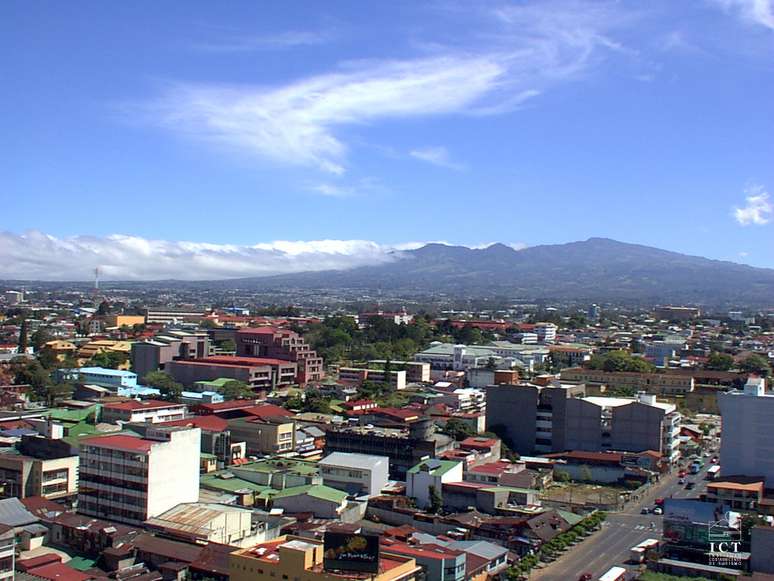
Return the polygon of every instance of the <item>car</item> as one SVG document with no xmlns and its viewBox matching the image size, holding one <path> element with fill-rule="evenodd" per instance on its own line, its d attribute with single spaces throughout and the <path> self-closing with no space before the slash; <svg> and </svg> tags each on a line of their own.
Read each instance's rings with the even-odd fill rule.
<svg viewBox="0 0 774 581">
<path fill-rule="evenodd" d="M 647 507 L 643 507 L 640 512 L 640 514 L 649 514 L 650 512 L 649 508 Z"/>
<path fill-rule="evenodd" d="M 688 482 L 687 484 L 686 482 L 685 489 L 687 490 L 691 490 L 695 488 L 696 484 L 693 482 Z"/>
<path fill-rule="evenodd" d="M 663 509 L 659 506 L 657 506 L 653 508 L 652 513 L 656 515 L 662 515 L 663 513 Z"/>
<path fill-rule="evenodd" d="M 685 478 L 683 477 L 681 477 L 678 482 L 681 485 L 685 484 L 686 482 Z"/>
<path fill-rule="evenodd" d="M 678 474 L 678 475 L 680 478 L 684 478 L 687 474 L 688 473 L 684 470 L 681 470 Z"/>
<path fill-rule="evenodd" d="M 583 573 L 578 579 L 578 581 L 591 581 L 593 577 L 592 576 L 590 573 Z"/>
<path fill-rule="evenodd" d="M 663 506 L 664 502 L 664 498 L 657 498 L 654 503 L 657 507 Z"/>
</svg>

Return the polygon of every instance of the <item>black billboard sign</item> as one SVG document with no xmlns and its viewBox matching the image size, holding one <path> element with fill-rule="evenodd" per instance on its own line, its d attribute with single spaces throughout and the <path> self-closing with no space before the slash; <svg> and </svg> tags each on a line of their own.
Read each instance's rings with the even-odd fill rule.
<svg viewBox="0 0 774 581">
<path fill-rule="evenodd" d="M 324 536 L 324 569 L 332 569 L 378 573 L 379 567 L 379 536 L 373 535 L 348 533 L 326 532 Z"/>
</svg>

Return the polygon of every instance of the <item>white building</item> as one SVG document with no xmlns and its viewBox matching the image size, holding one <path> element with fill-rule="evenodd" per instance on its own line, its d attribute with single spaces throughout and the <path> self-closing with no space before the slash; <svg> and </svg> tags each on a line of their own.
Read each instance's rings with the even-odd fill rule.
<svg viewBox="0 0 774 581">
<path fill-rule="evenodd" d="M 157 400 L 130 400 L 122 402 L 108 403 L 102 406 L 101 420 L 106 423 L 130 422 L 155 423 L 179 420 L 186 418 L 187 407 L 183 404 Z"/>
<path fill-rule="evenodd" d="M 433 342 L 429 348 L 415 355 L 415 361 L 426 362 L 431 364 L 432 369 L 464 371 L 473 367 L 485 367 L 491 363 L 495 364 L 498 369 L 506 369 L 518 367 L 524 367 L 530 370 L 536 365 L 544 363 L 550 354 L 549 350 L 546 346 L 518 344 L 505 341 L 493 341 L 487 345 L 481 346 L 457 345 L 449 343 Z"/>
<path fill-rule="evenodd" d="M 431 498 L 435 492 L 441 499 L 443 492 L 442 487 L 443 483 L 463 482 L 463 463 L 458 461 L 430 459 L 421 462 L 407 471 L 407 481 L 406 496 L 414 498 L 418 507 L 423 509 L 432 506 Z"/>
<path fill-rule="evenodd" d="M 148 519 L 159 515 L 181 503 L 196 502 L 199 496 L 199 465 L 201 432 L 199 428 L 178 427 L 150 428 L 144 438 L 127 434 L 119 434 L 87 438 L 80 442 L 80 455 L 78 509 L 80 513 L 100 518 L 135 524 L 140 524 Z"/>
<path fill-rule="evenodd" d="M 538 341 L 541 343 L 552 343 L 556 341 L 556 336 L 558 328 L 554 323 L 546 322 L 535 323 L 534 330 L 538 337 Z"/>
<path fill-rule="evenodd" d="M 774 423 L 774 393 L 766 391 L 765 379 L 751 376 L 742 390 L 734 390 L 717 394 L 718 402 L 722 418 L 722 434 L 720 452 L 721 475 L 726 476 L 736 475 L 749 476 L 759 476 L 765 478 L 767 488 L 774 485 L 774 440 L 771 436 L 771 428 Z"/>
<path fill-rule="evenodd" d="M 83 367 L 76 370 L 79 383 L 115 388 L 124 387 L 133 387 L 137 386 L 137 374 L 129 371 L 111 369 L 99 367 Z"/>
<path fill-rule="evenodd" d="M 7 305 L 14 305 L 19 304 L 24 302 L 24 293 L 21 291 L 17 291 L 9 290 L 4 293 L 5 298 Z"/>
<path fill-rule="evenodd" d="M 388 483 L 389 463 L 389 457 L 354 453 L 334 452 L 318 462 L 323 479 L 323 484 L 356 495 L 363 495 L 374 496 L 379 495 Z"/>
</svg>

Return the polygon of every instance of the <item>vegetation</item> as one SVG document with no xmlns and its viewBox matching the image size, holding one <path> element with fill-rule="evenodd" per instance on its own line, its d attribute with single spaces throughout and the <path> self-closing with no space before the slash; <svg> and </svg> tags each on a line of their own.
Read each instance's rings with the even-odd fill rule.
<svg viewBox="0 0 774 581">
<path fill-rule="evenodd" d="M 52 381 L 50 371 L 43 366 L 38 360 L 27 361 L 21 360 L 13 362 L 16 368 L 14 378 L 14 383 L 30 385 L 31 389 L 31 399 L 38 401 L 44 401 L 49 406 L 53 405 L 57 399 L 71 397 L 74 387 L 68 383 L 62 383 L 56 384 Z"/>
<path fill-rule="evenodd" d="M 226 400 L 241 399 L 252 399 L 255 395 L 252 389 L 247 383 L 237 380 L 233 380 L 224 384 L 220 390 L 220 392 Z"/>
<path fill-rule="evenodd" d="M 757 374 L 764 377 L 768 377 L 771 373 L 771 368 L 767 358 L 762 355 L 754 353 L 743 359 L 739 364 L 739 369 L 744 372 Z"/>
<path fill-rule="evenodd" d="M 25 319 L 22 319 L 19 332 L 18 347 L 18 354 L 22 355 L 26 353 L 29 344 L 28 339 L 28 325 L 26 317 Z"/>
<path fill-rule="evenodd" d="M 163 371 L 151 371 L 143 379 L 143 383 L 149 386 L 159 389 L 162 399 L 175 402 L 179 401 L 184 387 L 179 383 L 175 382 L 171 375 Z"/>
<path fill-rule="evenodd" d="M 734 360 L 732 356 L 728 354 L 716 352 L 711 352 L 708 358 L 706 368 L 710 370 L 719 371 L 729 371 L 734 365 Z"/>
<path fill-rule="evenodd" d="M 430 513 L 437 514 L 441 510 L 442 506 L 442 499 L 440 494 L 436 487 L 431 485 L 429 488 L 429 495 L 430 505 L 428 510 Z"/>
<path fill-rule="evenodd" d="M 119 369 L 121 366 L 126 364 L 129 358 L 126 353 L 113 351 L 100 351 L 89 360 L 88 365 L 110 369 Z"/>
<path fill-rule="evenodd" d="M 605 353 L 597 354 L 592 357 L 588 364 L 588 368 L 610 372 L 631 372 L 650 373 L 655 372 L 656 369 L 654 365 L 642 358 L 632 356 L 629 352 L 621 350 L 616 350 Z"/>
</svg>

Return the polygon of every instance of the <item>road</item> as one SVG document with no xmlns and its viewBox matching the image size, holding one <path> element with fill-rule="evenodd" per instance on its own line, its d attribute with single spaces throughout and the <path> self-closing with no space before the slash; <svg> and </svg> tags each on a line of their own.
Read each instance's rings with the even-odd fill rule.
<svg viewBox="0 0 774 581">
<path fill-rule="evenodd" d="M 708 462 L 699 474 L 687 476 L 688 480 L 696 483 L 694 490 L 685 490 L 684 486 L 679 484 L 677 472 L 665 476 L 643 496 L 642 500 L 631 503 L 621 512 L 610 513 L 601 530 L 569 550 L 556 561 L 542 569 L 536 570 L 530 575 L 530 581 L 574 581 L 584 573 L 591 573 L 593 579 L 597 579 L 609 569 L 617 565 L 635 569 L 633 565 L 625 563 L 629 557 L 629 551 L 632 547 L 649 538 L 661 538 L 662 517 L 650 514 L 640 515 L 643 505 L 652 508 L 656 498 L 697 498 L 706 488 L 706 469 L 712 465 Z M 656 526 L 651 530 L 651 522 Z"/>
</svg>

